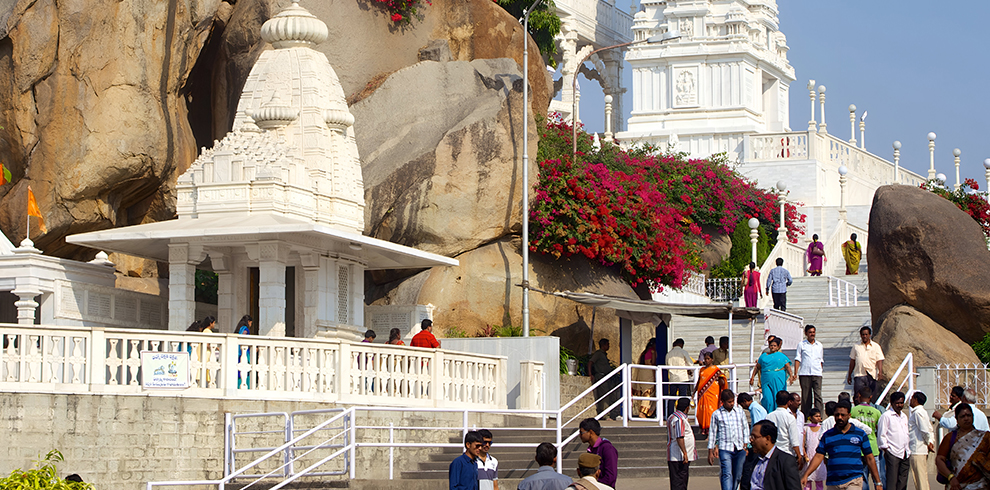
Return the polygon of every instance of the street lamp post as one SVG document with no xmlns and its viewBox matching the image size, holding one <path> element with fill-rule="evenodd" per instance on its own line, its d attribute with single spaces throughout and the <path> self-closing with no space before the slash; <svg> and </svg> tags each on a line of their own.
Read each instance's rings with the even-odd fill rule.
<svg viewBox="0 0 990 490">
<path fill-rule="evenodd" d="M 523 235 L 522 254 L 523 261 L 522 270 L 522 305 L 523 337 L 528 337 L 530 328 L 529 295 L 530 286 L 529 281 L 529 209 L 528 200 L 529 188 L 528 124 L 529 105 L 528 50 L 528 22 L 530 13 L 535 9 L 542 0 L 535 0 L 529 9 L 524 10 L 523 55 L 523 85 L 524 99 L 523 107 L 524 115 L 523 119 L 524 125 L 523 132 L 524 146 L 522 160 L 522 178 L 523 182 L 522 199 L 522 231 Z"/>
<path fill-rule="evenodd" d="M 757 260 L 757 245 L 759 237 L 758 228 L 761 225 L 758 219 L 754 217 L 749 219 L 748 224 L 751 230 L 750 235 L 750 240 L 752 245 L 751 250 L 751 262 L 756 264 Z"/>
<path fill-rule="evenodd" d="M 928 180 L 932 180 L 936 177 L 936 173 L 934 163 L 934 151 L 935 147 L 936 133 L 930 132 L 927 136 L 929 143 L 928 145 L 930 153 L 930 167 L 928 173 Z"/>
<path fill-rule="evenodd" d="M 955 170 L 955 182 L 954 189 L 959 190 L 961 186 L 960 175 L 960 162 L 961 150 L 956 147 L 953 151 Z"/>
<path fill-rule="evenodd" d="M 777 240 L 780 241 L 786 239 L 785 210 L 786 197 L 785 196 L 786 184 L 782 181 L 777 181 L 776 186 L 779 192 L 780 216 L 780 221 L 778 229 L 777 228 L 778 234 Z"/>
<path fill-rule="evenodd" d="M 850 114 L 849 114 L 851 137 L 850 135 L 849 143 L 856 147 L 857 141 L 855 135 L 855 124 L 856 112 L 857 108 L 854 104 L 850 104 L 848 109 Z"/>
<path fill-rule="evenodd" d="M 848 168 L 844 165 L 843 165 L 838 168 L 840 188 L 840 200 L 839 217 L 841 221 L 846 221 L 847 214 L 846 205 L 846 188 Z"/>
<path fill-rule="evenodd" d="M 990 158 L 988 158 L 984 160 L 983 164 L 985 168 L 985 176 L 987 181 L 988 191 L 988 200 L 990 200 Z"/>
<path fill-rule="evenodd" d="M 815 104 L 816 100 L 815 89 L 816 80 L 809 80 L 807 87 L 809 91 L 810 95 L 811 109 L 811 116 L 808 128 L 809 132 L 817 130 L 815 116 Z"/>
<path fill-rule="evenodd" d="M 901 141 L 894 141 L 893 144 L 894 166 L 895 164 L 894 173 L 894 183 L 899 183 L 899 166 L 900 150 L 902 146 Z"/>
<path fill-rule="evenodd" d="M 577 90 L 577 86 L 578 72 L 581 66 L 592 56 L 602 51 L 630 46 L 630 45 L 646 43 L 655 44 L 659 44 L 671 40 L 679 38 L 679 31 L 675 30 L 669 30 L 660 36 L 653 36 L 646 39 L 613 45 L 597 49 L 589 53 L 577 64 L 578 70 L 575 71 L 572 82 L 572 93 L 576 94 Z M 572 163 L 576 162 L 577 142 L 577 126 L 578 122 L 577 115 L 577 109 L 578 101 L 576 95 L 573 99 L 572 116 Z"/>
</svg>

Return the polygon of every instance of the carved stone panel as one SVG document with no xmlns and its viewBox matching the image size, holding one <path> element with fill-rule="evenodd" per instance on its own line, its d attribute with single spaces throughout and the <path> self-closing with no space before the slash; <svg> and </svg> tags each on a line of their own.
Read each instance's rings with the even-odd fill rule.
<svg viewBox="0 0 990 490">
<path fill-rule="evenodd" d="M 698 106 L 698 66 L 691 66 L 689 67 L 674 67 L 674 85 L 674 108 Z"/>
</svg>

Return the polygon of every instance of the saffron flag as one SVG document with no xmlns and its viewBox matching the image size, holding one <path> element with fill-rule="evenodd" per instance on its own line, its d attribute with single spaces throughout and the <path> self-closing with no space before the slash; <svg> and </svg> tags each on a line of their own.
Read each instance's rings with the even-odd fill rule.
<svg viewBox="0 0 990 490">
<path fill-rule="evenodd" d="M 43 233 L 48 233 L 44 222 L 44 219 L 37 204 L 35 197 L 32 190 L 30 186 L 28 186 L 28 206 L 27 210 L 28 216 L 33 216 L 38 218 L 39 228 Z"/>
<path fill-rule="evenodd" d="M 10 182 L 12 177 L 9 169 L 5 167 L 1 162 L 0 165 L 0 186 Z"/>
</svg>

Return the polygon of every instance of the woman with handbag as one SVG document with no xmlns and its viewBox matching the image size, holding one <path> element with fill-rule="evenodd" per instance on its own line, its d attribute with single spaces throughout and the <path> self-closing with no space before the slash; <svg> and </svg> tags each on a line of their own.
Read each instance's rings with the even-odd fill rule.
<svg viewBox="0 0 990 490">
<path fill-rule="evenodd" d="M 947 490 L 985 490 L 990 489 L 990 445 L 990 438 L 986 437 L 986 432 L 975 429 L 973 425 L 973 407 L 964 403 L 960 403 L 955 407 L 955 412 L 958 428 L 944 437 L 939 446 L 936 458 L 937 480 L 946 485 Z"/>
</svg>

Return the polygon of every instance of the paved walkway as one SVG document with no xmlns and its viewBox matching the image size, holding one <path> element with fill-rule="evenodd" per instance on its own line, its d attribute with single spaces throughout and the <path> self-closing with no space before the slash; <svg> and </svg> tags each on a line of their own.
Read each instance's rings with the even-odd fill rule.
<svg viewBox="0 0 990 490">
<path fill-rule="evenodd" d="M 621 477 L 617 483 L 616 490 L 669 489 L 669 478 L 627 479 L 623 480 Z M 690 477 L 688 490 L 717 490 L 721 487 L 718 477 Z M 934 470 L 931 470 L 929 476 L 931 489 L 936 490 L 944 487 L 936 481 Z M 909 477 L 908 489 L 915 489 L 914 479 Z M 931 460 L 934 461 L 934 456 L 931 456 Z"/>
</svg>

